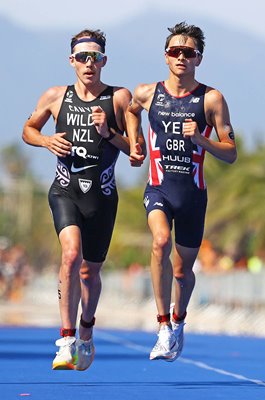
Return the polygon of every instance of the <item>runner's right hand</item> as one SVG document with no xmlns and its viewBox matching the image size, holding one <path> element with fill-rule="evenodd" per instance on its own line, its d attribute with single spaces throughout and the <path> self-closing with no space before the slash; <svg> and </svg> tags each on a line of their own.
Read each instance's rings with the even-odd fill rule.
<svg viewBox="0 0 265 400">
<path fill-rule="evenodd" d="M 48 150 L 52 152 L 54 154 L 59 157 L 66 157 L 66 156 L 71 154 L 72 143 L 65 139 L 64 138 L 65 134 L 66 136 L 66 131 L 62 133 L 55 133 L 54 135 L 45 137 L 45 144 Z"/>
<path fill-rule="evenodd" d="M 141 147 L 139 143 L 136 143 L 134 147 L 133 149 L 132 147 L 129 158 L 131 166 L 138 167 L 142 165 L 145 158 L 145 155 L 144 155 Z"/>
</svg>

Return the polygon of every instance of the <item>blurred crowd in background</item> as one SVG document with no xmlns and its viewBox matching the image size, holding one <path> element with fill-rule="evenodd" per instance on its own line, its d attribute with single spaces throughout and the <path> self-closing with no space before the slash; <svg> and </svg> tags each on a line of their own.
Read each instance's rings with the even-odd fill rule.
<svg viewBox="0 0 265 400">
<path fill-rule="evenodd" d="M 19 244 L 11 245 L 7 238 L 0 237 L 0 300 L 20 301 L 23 297 L 24 292 L 27 288 L 27 285 L 32 282 L 35 275 L 33 266 L 30 265 L 26 252 L 23 246 Z M 204 240 L 194 267 L 195 273 L 201 273 L 207 275 L 213 275 L 233 273 L 237 271 L 247 271 L 252 274 L 257 274 L 265 272 L 265 257 L 261 255 L 256 255 L 249 258 L 244 257 L 236 260 L 231 256 L 222 253 L 215 249 L 210 240 Z M 135 262 L 128 266 L 123 272 L 123 276 L 129 286 L 135 278 L 150 269 L 148 266 L 144 266 L 139 263 Z M 45 268 L 45 274 L 50 267 L 50 273 L 55 273 L 56 265 Z"/>
<path fill-rule="evenodd" d="M 196 262 L 196 270 L 206 273 L 223 273 L 231 271 L 241 270 L 245 270 L 250 272 L 254 274 L 262 272 L 264 270 L 265 272 L 265 253 L 260 252 L 248 258 L 245 256 L 236 258 L 223 253 L 217 250 L 209 240 L 203 240 L 200 250 L 198 258 Z"/>
<path fill-rule="evenodd" d="M 0 238 L 0 299 L 7 300 L 20 301 L 23 296 L 23 292 L 29 282 L 30 282 L 33 275 L 32 273 L 32 269 L 28 262 L 26 253 L 23 247 L 18 244 L 12 246 L 6 238 Z"/>
</svg>

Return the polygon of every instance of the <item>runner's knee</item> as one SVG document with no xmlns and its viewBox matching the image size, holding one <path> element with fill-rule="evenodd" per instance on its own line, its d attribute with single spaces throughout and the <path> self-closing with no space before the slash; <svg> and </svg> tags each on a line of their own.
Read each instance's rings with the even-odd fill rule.
<svg viewBox="0 0 265 400">
<path fill-rule="evenodd" d="M 101 264 L 96 265 L 91 265 L 85 262 L 83 262 L 80 268 L 80 279 L 85 280 L 90 280 L 98 277 L 100 273 L 101 265 Z"/>
<path fill-rule="evenodd" d="M 163 254 L 163 255 L 167 254 L 169 255 L 171 248 L 171 239 L 170 235 L 161 233 L 160 233 L 155 236 L 153 241 L 152 250 L 154 255 L 159 255 Z"/>
<path fill-rule="evenodd" d="M 76 267 L 77 267 L 81 264 L 82 260 L 82 258 L 78 250 L 76 249 L 70 248 L 64 251 L 63 250 L 62 259 L 62 265 L 67 269 L 71 270 Z"/>
</svg>

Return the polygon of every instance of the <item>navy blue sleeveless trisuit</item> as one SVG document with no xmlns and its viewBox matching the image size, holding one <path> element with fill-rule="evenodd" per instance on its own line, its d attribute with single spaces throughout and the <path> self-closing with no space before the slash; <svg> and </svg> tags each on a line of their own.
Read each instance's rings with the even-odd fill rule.
<svg viewBox="0 0 265 400">
<path fill-rule="evenodd" d="M 149 152 L 150 156 L 149 177 L 144 197 L 144 204 L 148 215 L 154 209 L 162 210 L 166 215 L 171 229 L 174 220 L 175 242 L 186 247 L 195 248 L 200 246 L 203 235 L 205 215 L 207 203 L 207 191 L 203 173 L 203 166 L 205 149 L 193 144 L 190 138 L 184 138 L 182 132 L 182 125 L 186 118 L 196 121 L 201 135 L 209 137 L 213 128 L 206 123 L 204 107 L 204 101 L 206 86 L 200 83 L 192 92 L 181 97 L 177 97 L 169 93 L 163 82 L 158 82 L 148 115 L 150 124 L 148 136 Z"/>
</svg>

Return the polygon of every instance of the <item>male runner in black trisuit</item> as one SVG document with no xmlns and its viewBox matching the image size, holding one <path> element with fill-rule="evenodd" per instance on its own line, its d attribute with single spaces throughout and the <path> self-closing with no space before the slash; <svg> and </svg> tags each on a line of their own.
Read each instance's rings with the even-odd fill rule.
<svg viewBox="0 0 265 400">
<path fill-rule="evenodd" d="M 153 238 L 151 261 L 151 273 L 158 314 L 157 319 L 159 323 L 159 338 L 150 355 L 150 360 L 163 359 L 173 362 L 181 353 L 183 345 L 183 329 L 187 308 L 195 283 L 195 277 L 192 269 L 202 241 L 207 200 L 207 193 L 203 175 L 203 164 L 205 151 L 226 162 L 233 163 L 237 156 L 233 131 L 230 121 L 228 107 L 224 98 L 220 92 L 195 80 L 195 68 L 200 65 L 204 48 L 204 35 L 200 28 L 181 22 L 171 29 L 165 45 L 165 59 L 169 69 L 169 78 L 162 82 L 139 85 L 136 89 L 127 114 L 128 133 L 131 144 L 130 160 L 143 160 L 144 156 L 137 141 L 140 124 L 140 114 L 143 109 L 147 110 L 150 124 L 149 135 L 149 147 L 150 159 L 149 178 L 145 193 L 144 203 L 147 211 L 148 222 Z M 175 233 L 175 257 L 178 261 L 173 267 L 173 274 L 175 278 L 175 305 L 170 314 L 170 308 L 172 281 L 172 265 L 169 257 L 172 249 L 171 232 L 173 221 Z M 213 127 L 218 135 L 218 141 L 210 140 L 210 134 Z"/>
<path fill-rule="evenodd" d="M 101 70 L 107 62 L 105 51 L 105 34 L 100 31 L 84 30 L 72 38 L 71 47 L 70 64 L 75 69 L 77 80 L 74 85 L 49 88 L 41 97 L 34 112 L 25 124 L 23 134 L 24 142 L 34 146 L 45 147 L 58 157 L 56 175 L 49 192 L 49 202 L 62 251 L 58 293 L 62 327 L 61 332 L 62 339 L 57 340 L 56 345 L 60 348 L 53 362 L 53 369 L 71 369 L 84 370 L 89 367 L 94 357 L 92 331 L 95 320 L 95 314 L 101 290 L 100 270 L 108 250 L 113 230 L 116 215 L 118 199 L 115 182 L 114 169 L 120 150 L 129 155 L 128 137 L 122 137 L 125 130 L 125 111 L 131 98 L 130 92 L 124 88 L 108 86 L 100 80 Z M 50 136 L 42 135 L 41 130 L 52 114 L 56 124 L 56 133 Z M 79 339 L 75 338 L 77 312 L 81 294 L 82 312 L 79 329 Z"/>
</svg>

